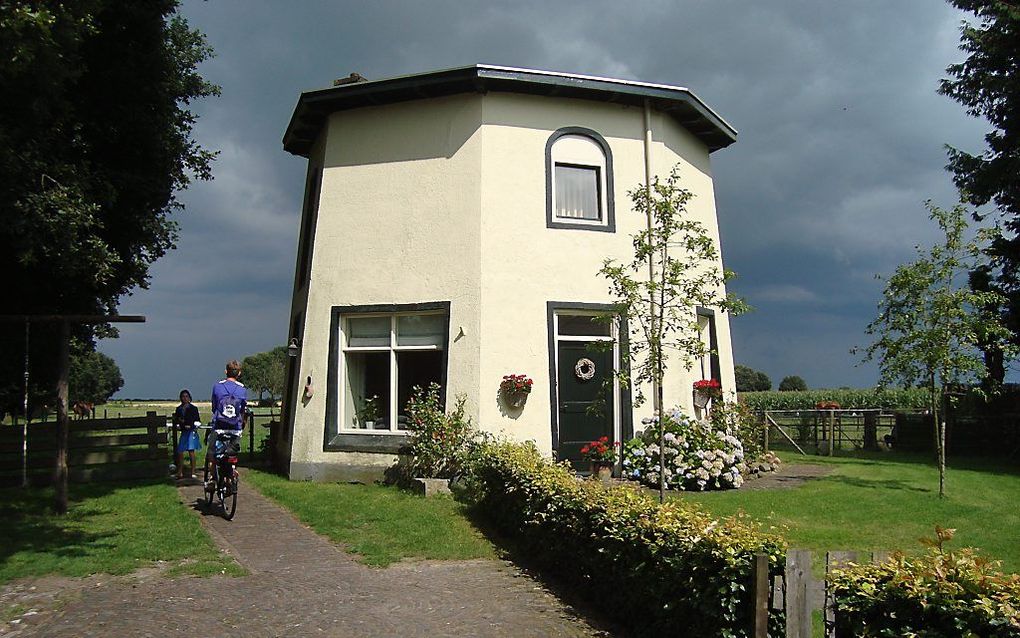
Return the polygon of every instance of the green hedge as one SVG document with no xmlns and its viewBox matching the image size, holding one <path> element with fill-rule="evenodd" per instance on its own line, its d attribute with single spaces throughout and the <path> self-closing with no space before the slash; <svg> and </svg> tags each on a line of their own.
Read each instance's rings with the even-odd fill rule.
<svg viewBox="0 0 1020 638">
<path fill-rule="evenodd" d="M 526 552 L 574 584 L 589 601 L 602 606 L 606 614 L 634 629 L 636 635 L 678 635 L 734 637 L 749 635 L 751 623 L 750 583 L 753 555 L 764 552 L 769 558 L 770 569 L 778 572 L 785 563 L 785 545 L 781 537 L 741 516 L 718 521 L 696 506 L 675 499 L 661 505 L 645 491 L 626 485 L 607 488 L 595 481 L 579 480 L 568 467 L 543 459 L 532 444 L 496 443 L 483 446 L 475 457 L 472 476 L 478 508 L 502 532 L 518 539 Z M 783 618 L 779 615 L 771 619 L 771 635 L 782 635 Z"/>
<path fill-rule="evenodd" d="M 834 571 L 830 578 L 833 593 L 838 636 L 853 636 L 947 638 L 953 637 L 1020 638 L 1020 575 L 1005 576 L 995 570 L 996 563 L 982 559 L 969 549 L 952 552 L 944 551 L 940 544 L 951 536 L 952 530 L 938 530 L 939 537 L 932 552 L 918 557 L 896 556 L 880 565 L 854 565 Z"/>
<path fill-rule="evenodd" d="M 739 394 L 739 401 L 757 411 L 768 410 L 798 410 L 815 409 L 816 404 L 823 401 L 835 401 L 844 409 L 872 409 L 879 408 L 888 410 L 905 409 L 922 409 L 927 407 L 927 391 L 921 388 L 897 389 L 889 388 L 884 390 L 868 389 L 833 389 L 825 390 L 748 392 Z"/>
</svg>

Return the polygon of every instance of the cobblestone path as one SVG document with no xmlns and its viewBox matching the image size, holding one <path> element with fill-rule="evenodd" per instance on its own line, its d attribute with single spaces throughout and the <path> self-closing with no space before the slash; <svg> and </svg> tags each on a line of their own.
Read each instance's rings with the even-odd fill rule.
<svg viewBox="0 0 1020 638">
<path fill-rule="evenodd" d="M 534 580 L 502 561 L 403 562 L 385 569 L 367 568 L 294 519 L 291 515 L 242 483 L 237 514 L 231 523 L 213 515 L 203 515 L 203 522 L 218 544 L 250 572 L 249 576 L 169 579 L 150 569 L 129 577 L 90 577 L 53 609 L 25 619 L 18 627 L 7 626 L 7 635 L 20 637 L 125 636 L 140 638 L 187 634 L 211 638 L 219 636 L 430 636 L 606 636 L 572 614 L 562 602 Z M 183 502 L 192 506 L 202 495 L 200 485 L 180 488 Z M 37 589 L 45 588 L 45 579 L 36 584 Z"/>
</svg>

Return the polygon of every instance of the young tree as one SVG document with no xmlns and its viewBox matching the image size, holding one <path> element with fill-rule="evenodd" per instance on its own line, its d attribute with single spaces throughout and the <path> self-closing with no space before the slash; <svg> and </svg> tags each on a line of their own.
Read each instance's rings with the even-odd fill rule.
<svg viewBox="0 0 1020 638">
<path fill-rule="evenodd" d="M 742 301 L 725 293 L 723 288 L 733 273 L 719 268 L 719 251 L 704 226 L 687 215 L 687 205 L 693 194 L 680 186 L 680 168 L 678 164 L 663 183 L 656 175 L 649 186 L 642 185 L 628 193 L 635 211 L 649 218 L 649 227 L 633 236 L 634 257 L 628 264 L 606 259 L 599 273 L 608 280 L 611 295 L 615 298 L 614 316 L 627 318 L 630 333 L 621 343 L 622 354 L 630 364 L 629 372 L 622 370 L 616 372 L 621 382 L 637 389 L 636 404 L 640 405 L 645 399 L 641 389 L 642 384 L 650 384 L 655 395 L 659 441 L 659 482 L 660 502 L 665 498 L 665 486 L 663 378 L 673 356 L 688 371 L 709 351 L 702 338 L 695 307 L 700 306 L 738 315 L 747 308 Z"/>
<path fill-rule="evenodd" d="M 779 391 L 803 391 L 808 389 L 806 382 L 800 376 L 794 375 L 783 377 L 778 387 Z"/>
<path fill-rule="evenodd" d="M 981 254 L 980 243 L 985 233 L 972 240 L 966 238 L 965 208 L 960 204 L 950 210 L 941 209 L 929 201 L 925 204 L 944 235 L 944 240 L 926 252 L 918 248 L 918 260 L 900 266 L 887 281 L 877 318 L 867 326 L 866 333 L 877 339 L 863 351 L 863 361 L 878 360 L 881 375 L 880 384 L 922 385 L 928 389 L 929 409 L 933 417 L 935 446 L 939 473 L 939 497 L 945 496 L 945 411 L 940 401 L 947 385 L 970 381 L 983 375 L 985 371 L 978 347 L 983 339 L 1000 337 L 1008 333 L 998 316 L 981 310 L 1000 301 L 998 293 L 974 291 L 967 284 L 967 273 L 973 270 Z"/>
<path fill-rule="evenodd" d="M 170 215 L 182 208 L 175 195 L 195 179 L 209 179 L 212 155 L 191 137 L 196 118 L 189 105 L 194 99 L 218 94 L 218 88 L 204 80 L 196 69 L 212 53 L 203 36 L 177 14 L 177 0 L 42 2 L 38 0 L 9 0 L 0 4 L 0 173 L 0 270 L 5 276 L 4 314 L 113 314 L 122 295 L 148 284 L 150 265 L 175 245 L 177 224 Z M 22 373 L 19 357 L 0 358 L 0 390 L 17 394 Z M 22 352 L 24 327 L 14 324 L 0 325 L 0 352 Z M 33 379 L 55 381 L 56 352 L 32 359 Z M 79 325 L 74 334 L 81 343 L 91 346 L 96 329 Z M 98 329 L 106 337 L 114 333 L 108 326 Z"/>
<path fill-rule="evenodd" d="M 965 22 L 961 28 L 960 49 L 968 55 L 967 59 L 946 69 L 950 77 L 941 81 L 939 92 L 962 104 L 970 115 L 986 119 L 993 129 L 985 135 L 986 149 L 982 154 L 972 154 L 950 146 L 948 167 L 964 200 L 976 207 L 994 203 L 1008 233 L 995 235 L 985 250 L 991 259 L 984 272 L 975 274 L 975 290 L 999 292 L 1004 298 L 997 307 L 1011 331 L 1013 344 L 1020 344 L 1020 201 L 1020 55 L 1020 5 L 1014 0 L 949 0 L 955 7 L 974 14 L 978 23 Z M 983 345 L 991 375 L 1001 382 L 1003 373 L 1001 345 L 993 341 Z"/>
</svg>

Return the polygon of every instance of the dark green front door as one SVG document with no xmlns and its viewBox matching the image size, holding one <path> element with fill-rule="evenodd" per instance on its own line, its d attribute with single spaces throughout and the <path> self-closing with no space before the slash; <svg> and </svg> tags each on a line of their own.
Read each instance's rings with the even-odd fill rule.
<svg viewBox="0 0 1020 638">
<path fill-rule="evenodd" d="M 586 341 L 558 341 L 558 431 L 559 437 L 558 460 L 569 460 L 576 470 L 589 470 L 589 463 L 583 459 L 580 449 L 585 444 L 606 435 L 612 443 L 614 436 L 614 397 L 612 379 L 613 350 L 590 350 Z M 580 359 L 587 359 L 594 363 L 595 372 L 591 379 L 584 380 L 574 371 Z M 588 409 L 595 404 L 598 409 Z"/>
</svg>

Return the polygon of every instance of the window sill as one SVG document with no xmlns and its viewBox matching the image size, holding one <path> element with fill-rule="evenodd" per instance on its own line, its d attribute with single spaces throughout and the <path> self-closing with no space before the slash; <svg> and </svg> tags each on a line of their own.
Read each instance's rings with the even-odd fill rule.
<svg viewBox="0 0 1020 638">
<path fill-rule="evenodd" d="M 376 434 L 342 433 L 335 436 L 324 444 L 323 450 L 329 452 L 361 452 L 395 454 L 402 452 L 409 442 L 409 437 L 404 434 Z"/>
<path fill-rule="evenodd" d="M 562 221 L 547 221 L 547 228 L 558 229 L 583 230 L 591 231 L 615 233 L 615 225 L 611 224 L 595 224 L 591 223 L 587 224 L 583 223 Z"/>
</svg>

